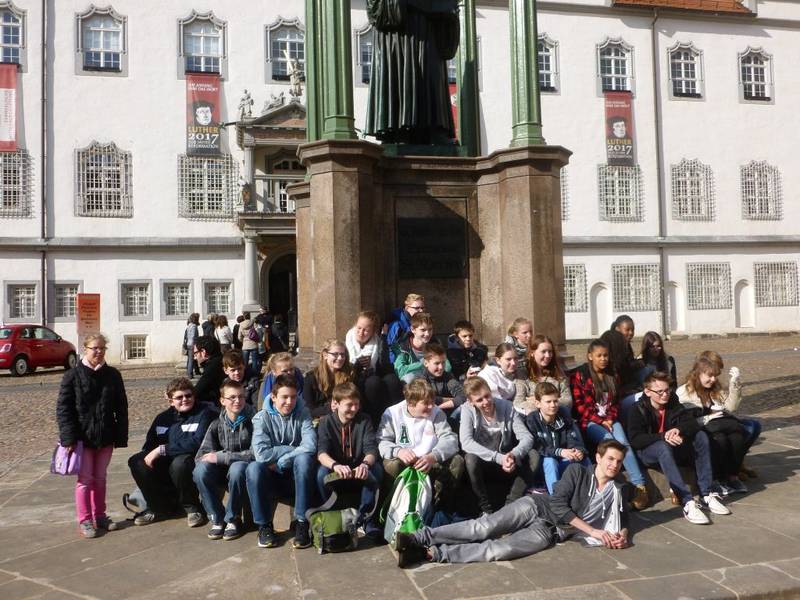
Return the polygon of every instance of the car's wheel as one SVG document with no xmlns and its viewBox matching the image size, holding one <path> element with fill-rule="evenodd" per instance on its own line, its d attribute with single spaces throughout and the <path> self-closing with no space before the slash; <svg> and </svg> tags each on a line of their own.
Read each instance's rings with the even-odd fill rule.
<svg viewBox="0 0 800 600">
<path fill-rule="evenodd" d="M 19 355 L 13 361 L 11 370 L 12 374 L 18 376 L 22 376 L 30 372 L 30 369 L 27 357 L 23 355 Z"/>
<path fill-rule="evenodd" d="M 65 369 L 67 370 L 71 369 L 75 367 L 77 363 L 77 357 L 75 352 L 70 352 L 67 356 L 64 365 Z"/>
</svg>

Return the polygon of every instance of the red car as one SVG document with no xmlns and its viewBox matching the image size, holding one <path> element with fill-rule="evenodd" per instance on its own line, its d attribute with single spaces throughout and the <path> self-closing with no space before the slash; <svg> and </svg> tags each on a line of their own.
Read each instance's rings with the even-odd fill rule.
<svg viewBox="0 0 800 600">
<path fill-rule="evenodd" d="M 67 370 L 77 365 L 77 353 L 73 344 L 64 340 L 57 334 L 49 328 L 33 324 L 8 324 L 0 326 L 0 369 L 6 368 L 10 369 L 12 374 L 19 376 L 31 373 L 38 367 L 57 367 L 62 366 Z"/>
</svg>

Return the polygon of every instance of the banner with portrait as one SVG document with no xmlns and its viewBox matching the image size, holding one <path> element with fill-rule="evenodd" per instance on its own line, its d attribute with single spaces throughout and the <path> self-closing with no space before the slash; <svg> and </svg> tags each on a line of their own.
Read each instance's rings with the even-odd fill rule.
<svg viewBox="0 0 800 600">
<path fill-rule="evenodd" d="M 186 147 L 187 155 L 220 155 L 220 79 L 218 74 L 186 74 L 187 94 L 187 114 Z"/>
<path fill-rule="evenodd" d="M 607 157 L 607 165 L 632 166 L 636 165 L 635 150 L 634 125 L 632 115 L 632 94 L 628 91 L 605 91 L 604 95 L 605 103 L 605 118 Z"/>
<path fill-rule="evenodd" d="M 17 64 L 5 63 L 7 64 L 0 64 L 0 151 L 7 152 L 17 151 L 16 134 L 17 92 Z"/>
</svg>

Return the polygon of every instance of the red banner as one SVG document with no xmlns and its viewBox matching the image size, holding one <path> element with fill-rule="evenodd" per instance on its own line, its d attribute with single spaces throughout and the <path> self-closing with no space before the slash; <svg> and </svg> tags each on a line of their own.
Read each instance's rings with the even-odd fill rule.
<svg viewBox="0 0 800 600">
<path fill-rule="evenodd" d="M 457 104 L 458 92 L 458 87 L 456 83 L 449 83 L 449 89 L 452 113 L 454 125 L 454 130 L 456 134 L 455 139 L 458 139 L 459 126 L 458 125 L 458 108 Z"/>
<path fill-rule="evenodd" d="M 218 75 L 206 74 L 186 74 L 187 94 L 187 128 L 186 147 L 188 155 L 213 155 L 220 154 L 220 79 Z"/>
<path fill-rule="evenodd" d="M 607 158 L 608 165 L 634 166 L 636 162 L 635 155 L 634 130 L 631 96 L 630 91 L 608 91 L 604 93 L 605 101 Z"/>
<path fill-rule="evenodd" d="M 84 339 L 87 335 L 100 332 L 100 294 L 92 293 L 78 293 L 76 301 L 77 303 L 77 323 L 78 343 L 82 344 Z"/>
<path fill-rule="evenodd" d="M 17 151 L 16 134 L 17 90 L 17 64 L 0 64 L 0 151 Z"/>
</svg>

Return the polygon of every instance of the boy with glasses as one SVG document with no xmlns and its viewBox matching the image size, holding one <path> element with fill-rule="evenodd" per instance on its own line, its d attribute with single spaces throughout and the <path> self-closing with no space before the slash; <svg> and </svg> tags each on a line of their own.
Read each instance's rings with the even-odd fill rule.
<svg viewBox="0 0 800 600">
<path fill-rule="evenodd" d="M 732 513 L 722 502 L 719 495 L 712 491 L 712 471 L 709 440 L 691 411 L 686 410 L 670 391 L 671 379 L 667 373 L 655 371 L 644 380 L 644 391 L 628 414 L 627 429 L 629 442 L 643 465 L 658 467 L 667 478 L 671 487 L 681 502 L 685 518 L 692 524 L 709 524 L 709 519 L 700 508 L 705 508 L 718 515 L 727 515 Z M 696 502 L 677 465 L 694 463 L 698 486 L 703 500 L 702 504 Z"/>
<path fill-rule="evenodd" d="M 253 428 L 251 419 L 254 413 L 253 405 L 246 403 L 246 392 L 241 383 L 232 379 L 226 379 L 220 390 L 220 401 L 223 408 L 218 419 L 211 423 L 195 458 L 196 464 L 193 474 L 193 479 L 199 490 L 202 502 L 211 523 L 207 538 L 214 540 L 234 540 L 242 535 L 241 511 L 247 501 L 246 478 L 246 468 L 253 459 L 253 453 L 251 448 Z M 222 496 L 226 488 L 228 493 L 227 503 L 223 509 Z"/>
<path fill-rule="evenodd" d="M 260 380 L 258 376 L 259 375 L 247 370 L 242 354 L 239 350 L 228 350 L 223 355 L 223 370 L 227 380 L 231 380 L 242 385 L 245 397 L 246 403 L 251 406 L 255 406 L 257 400 Z"/>
<path fill-rule="evenodd" d="M 202 526 L 206 520 L 192 476 L 195 463 L 194 459 L 209 425 L 216 415 L 202 403 L 196 401 L 194 387 L 186 377 L 172 379 L 168 385 L 165 395 L 170 407 L 156 416 L 147 433 L 142 451 L 130 457 L 128 463 L 133 477 L 145 498 L 148 508 L 134 519 L 135 525 L 145 525 L 160 520 L 173 513 L 181 506 L 187 515 L 188 527 Z"/>
<path fill-rule="evenodd" d="M 398 308 L 392 311 L 390 324 L 386 339 L 387 344 L 390 350 L 390 360 L 393 364 L 397 356 L 392 347 L 395 344 L 403 341 L 408 334 L 411 328 L 411 318 L 416 314 L 426 312 L 426 307 L 424 297 L 418 294 L 411 293 L 406 296 L 403 309 Z"/>
</svg>

